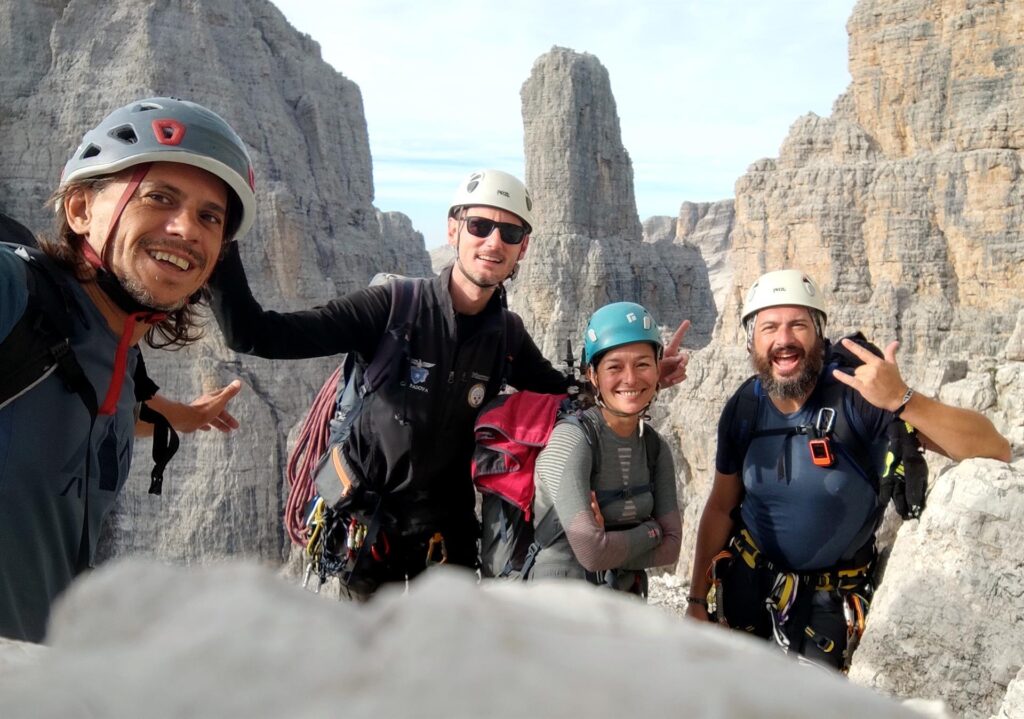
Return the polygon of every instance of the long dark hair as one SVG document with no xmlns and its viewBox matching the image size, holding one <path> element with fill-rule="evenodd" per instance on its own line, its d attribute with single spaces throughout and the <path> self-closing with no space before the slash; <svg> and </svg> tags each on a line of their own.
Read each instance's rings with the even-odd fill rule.
<svg viewBox="0 0 1024 719">
<path fill-rule="evenodd" d="M 82 247 L 86 239 L 71 229 L 64 207 L 65 198 L 74 192 L 84 189 L 99 192 L 111 183 L 115 176 L 110 175 L 69 182 L 57 190 L 49 200 L 56 213 L 55 226 L 52 236 L 42 235 L 39 239 L 40 249 L 61 266 L 68 270 L 82 283 L 95 282 L 96 271 L 85 258 Z M 191 296 L 183 307 L 168 313 L 164 320 L 151 326 L 144 336 L 144 341 L 153 348 L 180 349 L 203 338 L 206 321 L 200 306 L 208 300 L 208 293 L 204 287 Z M 240 209 L 232 205 L 233 193 L 228 192 L 229 202 L 228 212 L 232 219 L 241 217 Z M 221 255 L 227 246 L 228 231 L 237 228 L 237 220 L 226 223 L 225 240 L 222 247 Z"/>
</svg>

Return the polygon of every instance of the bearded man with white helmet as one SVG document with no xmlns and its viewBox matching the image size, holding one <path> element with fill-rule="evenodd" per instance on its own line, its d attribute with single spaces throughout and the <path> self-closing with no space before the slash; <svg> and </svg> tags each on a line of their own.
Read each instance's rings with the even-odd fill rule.
<svg viewBox="0 0 1024 719">
<path fill-rule="evenodd" d="M 847 338 L 839 344 L 861 364 L 852 369 L 826 364 L 830 345 L 824 334 L 827 317 L 823 294 L 808 276 L 797 270 L 781 270 L 765 274 L 749 289 L 742 313 L 754 375 L 728 400 L 719 423 L 715 482 L 700 519 L 687 614 L 708 620 L 708 591 L 713 585 L 718 622 L 775 641 L 784 650 L 812 663 L 842 669 L 848 658 L 848 643 L 861 631 L 871 592 L 875 534 L 887 502 L 879 496 L 879 480 L 886 468 L 887 428 L 898 418 L 915 428 L 923 446 L 957 460 L 978 456 L 1009 461 L 1009 445 L 987 418 L 975 412 L 945 405 L 907 387 L 896 363 L 897 342 L 890 343 L 879 356 Z"/>
<path fill-rule="evenodd" d="M 155 407 L 180 431 L 214 428 L 227 432 L 239 425 L 224 408 L 241 387 L 237 381 L 186 406 L 160 396 L 141 370 L 139 343 L 144 340 L 153 347 L 182 347 L 200 338 L 194 307 L 226 243 L 243 234 L 252 223 L 255 206 L 251 163 L 244 144 L 222 118 L 200 105 L 170 98 L 149 98 L 117 109 L 86 134 L 64 169 L 54 200 L 57 228 L 53 239 L 40 238 L 38 251 L 18 244 L 14 236 L 1 236 L 0 277 L 0 635 L 34 642 L 42 640 L 52 600 L 92 563 L 101 526 L 128 475 L 134 434 L 152 433 L 152 424 L 137 421 L 140 415 L 161 425 L 161 457 L 150 492 L 159 493 L 159 474 L 173 450 L 162 418 L 147 411 Z"/>
<path fill-rule="evenodd" d="M 480 407 L 498 394 L 505 382 L 516 388 L 551 393 L 565 392 L 568 379 L 544 358 L 516 315 L 505 308 L 503 283 L 511 278 L 527 250 L 534 222 L 532 198 L 522 182 L 503 171 L 488 169 L 471 173 L 459 184 L 448 212 L 447 237 L 457 259 L 436 278 L 420 280 L 408 344 L 407 366 L 366 398 L 339 455 L 348 479 L 369 490 L 345 509 L 347 521 L 380 523 L 380 531 L 344 582 L 343 593 L 351 599 L 366 600 L 383 582 L 401 582 L 417 575 L 435 561 L 476 568 L 479 530 L 470 473 L 474 420 Z M 268 358 L 294 359 L 354 352 L 360 367 L 367 368 L 381 344 L 394 309 L 392 289 L 385 285 L 369 287 L 305 312 L 280 313 L 263 310 L 252 296 L 237 254 L 230 252 L 211 283 L 215 313 L 230 348 Z M 663 369 L 665 384 L 676 383 L 686 373 L 676 338 Z"/>
</svg>

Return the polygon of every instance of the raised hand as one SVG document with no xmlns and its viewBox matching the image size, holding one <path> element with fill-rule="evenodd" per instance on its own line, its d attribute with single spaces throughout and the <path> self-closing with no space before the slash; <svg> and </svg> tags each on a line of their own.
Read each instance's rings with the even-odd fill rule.
<svg viewBox="0 0 1024 719">
<path fill-rule="evenodd" d="M 857 367 L 851 375 L 837 369 L 832 371 L 835 379 L 853 388 L 872 405 L 891 412 L 896 410 L 901 406 L 908 387 L 901 376 L 896 360 L 896 352 L 900 346 L 898 341 L 891 342 L 884 350 L 882 358 L 848 339 L 842 339 L 842 345 L 855 356 L 862 360 L 863 364 Z"/>
<path fill-rule="evenodd" d="M 660 377 L 659 384 L 661 388 L 668 388 L 683 381 L 686 377 L 686 369 L 690 353 L 679 350 L 683 339 L 691 324 L 689 320 L 683 320 L 664 349 L 663 356 L 660 363 Z"/>
</svg>

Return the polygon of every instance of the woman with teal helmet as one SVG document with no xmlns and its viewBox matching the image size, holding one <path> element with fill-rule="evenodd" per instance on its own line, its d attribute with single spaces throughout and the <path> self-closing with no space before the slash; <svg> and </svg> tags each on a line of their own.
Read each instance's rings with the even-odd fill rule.
<svg viewBox="0 0 1024 719">
<path fill-rule="evenodd" d="M 530 579 L 553 578 L 577 578 L 646 597 L 647 568 L 675 564 L 680 551 L 681 518 L 677 502 L 674 465 L 670 448 L 643 420 L 658 391 L 658 362 L 663 350 L 659 329 L 651 314 L 640 304 L 620 301 L 598 309 L 589 320 L 584 339 L 584 366 L 597 405 L 557 423 L 547 445 L 538 457 L 535 474 L 535 517 L 544 517 L 552 507 L 566 533 L 538 554 Z"/>
</svg>

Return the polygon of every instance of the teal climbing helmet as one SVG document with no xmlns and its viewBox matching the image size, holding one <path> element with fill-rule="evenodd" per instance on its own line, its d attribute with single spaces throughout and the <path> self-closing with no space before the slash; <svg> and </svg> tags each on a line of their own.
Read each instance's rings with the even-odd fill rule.
<svg viewBox="0 0 1024 719">
<path fill-rule="evenodd" d="M 617 302 L 600 307 L 591 317 L 585 330 L 583 366 L 594 365 L 603 353 L 614 348 L 637 342 L 646 342 L 654 344 L 656 355 L 660 360 L 663 348 L 659 329 L 652 315 L 641 305 L 631 302 Z"/>
</svg>

